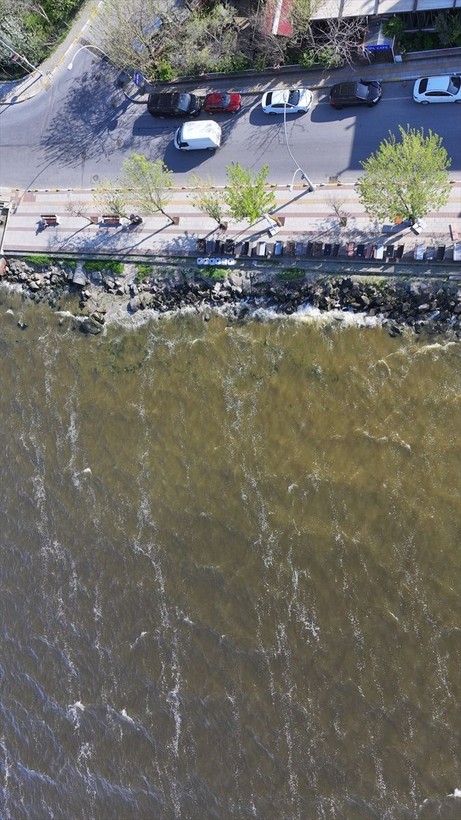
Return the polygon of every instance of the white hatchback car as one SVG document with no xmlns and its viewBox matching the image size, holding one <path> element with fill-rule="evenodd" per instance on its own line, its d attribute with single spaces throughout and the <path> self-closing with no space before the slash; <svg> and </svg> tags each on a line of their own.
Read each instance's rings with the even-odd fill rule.
<svg viewBox="0 0 461 820">
<path fill-rule="evenodd" d="M 426 104 L 431 103 L 451 103 L 449 102 L 461 103 L 461 75 L 443 75 L 445 76 L 427 77 L 418 79 L 415 83 L 413 91 L 413 100 L 418 103 Z"/>
<path fill-rule="evenodd" d="M 282 114 L 286 111 L 287 114 L 292 113 L 307 112 L 312 104 L 313 94 L 309 89 L 301 88 L 296 89 L 278 89 L 266 92 L 263 96 L 261 104 L 265 114 Z"/>
</svg>

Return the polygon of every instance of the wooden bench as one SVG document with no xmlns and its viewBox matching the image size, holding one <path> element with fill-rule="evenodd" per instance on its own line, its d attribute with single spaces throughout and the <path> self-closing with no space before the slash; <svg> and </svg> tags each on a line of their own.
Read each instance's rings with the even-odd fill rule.
<svg viewBox="0 0 461 820">
<path fill-rule="evenodd" d="M 120 216 L 107 214 L 101 217 L 98 224 L 108 227 L 118 227 L 121 225 Z"/>
<path fill-rule="evenodd" d="M 59 220 L 56 214 L 44 214 L 40 215 L 40 221 L 42 225 L 47 226 L 59 225 Z"/>
</svg>

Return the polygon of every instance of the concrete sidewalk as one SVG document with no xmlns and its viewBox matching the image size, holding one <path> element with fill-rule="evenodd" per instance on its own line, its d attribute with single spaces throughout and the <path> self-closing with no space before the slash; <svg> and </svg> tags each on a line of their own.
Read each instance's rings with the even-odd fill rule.
<svg viewBox="0 0 461 820">
<path fill-rule="evenodd" d="M 339 245 L 338 257 L 347 257 L 348 244 L 372 246 L 404 245 L 403 261 L 414 261 L 416 247 L 419 246 L 420 262 L 431 260 L 440 246 L 445 246 L 445 262 L 453 262 L 454 243 L 461 234 L 461 181 L 453 181 L 449 202 L 441 211 L 425 218 L 423 230 L 417 235 L 412 228 L 378 224 L 371 221 L 360 204 L 353 184 L 335 184 L 320 186 L 313 193 L 301 185 L 295 185 L 292 193 L 286 185 L 274 188 L 277 204 L 273 212 L 282 223 L 275 236 L 269 237 L 267 222 L 263 219 L 251 226 L 230 222 L 226 231 L 219 230 L 215 222 L 194 208 L 185 189 L 173 189 L 166 211 L 176 224 L 160 214 L 145 217 L 140 226 L 130 226 L 125 219 L 119 227 L 99 222 L 91 191 L 16 191 L 11 193 L 10 208 L 4 231 L 2 250 L 6 255 L 31 254 L 86 255 L 135 259 L 157 257 L 194 259 L 197 255 L 197 239 L 207 239 L 206 254 L 215 256 L 215 240 L 233 239 L 238 254 L 246 241 L 258 252 L 260 242 L 266 242 L 265 250 L 269 253 L 276 240 L 283 243 L 284 253 L 299 258 L 306 256 L 308 242 Z M 41 229 L 40 218 L 45 214 L 58 216 L 58 223 Z M 346 224 L 340 225 L 340 215 L 346 219 Z M 75 216 L 76 210 L 86 216 Z"/>
</svg>

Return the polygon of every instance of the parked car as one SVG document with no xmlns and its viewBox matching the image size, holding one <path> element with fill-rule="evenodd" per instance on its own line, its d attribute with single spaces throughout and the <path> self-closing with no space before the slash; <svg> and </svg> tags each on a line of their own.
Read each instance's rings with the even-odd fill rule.
<svg viewBox="0 0 461 820">
<path fill-rule="evenodd" d="M 359 81 L 345 82 L 334 85 L 331 89 L 330 94 L 330 103 L 334 108 L 339 109 L 350 106 L 363 105 L 371 107 L 377 104 L 381 98 L 382 94 L 382 87 L 380 82 L 376 81 L 371 81 L 357 80 Z"/>
<path fill-rule="evenodd" d="M 413 100 L 418 103 L 424 104 L 435 103 L 449 103 L 454 102 L 461 103 L 461 75 L 444 75 L 446 76 L 426 77 L 416 80 L 413 90 Z"/>
<path fill-rule="evenodd" d="M 147 106 L 149 112 L 152 116 L 161 117 L 195 117 L 199 115 L 203 107 L 204 98 L 191 93 L 181 92 L 162 92 L 149 94 Z"/>
<path fill-rule="evenodd" d="M 277 89 L 266 92 L 263 96 L 261 104 L 265 114 L 277 114 L 307 112 L 311 105 L 313 97 L 311 90 L 302 88 L 296 89 Z"/>
<path fill-rule="evenodd" d="M 222 135 L 222 130 L 220 125 L 214 120 L 201 120 L 194 122 L 187 122 L 177 129 L 174 139 L 174 144 L 177 149 L 190 151 L 195 150 L 215 150 L 220 147 Z"/>
<path fill-rule="evenodd" d="M 234 92 L 211 92 L 206 95 L 203 108 L 206 113 L 237 113 L 241 108 L 241 94 Z"/>
</svg>

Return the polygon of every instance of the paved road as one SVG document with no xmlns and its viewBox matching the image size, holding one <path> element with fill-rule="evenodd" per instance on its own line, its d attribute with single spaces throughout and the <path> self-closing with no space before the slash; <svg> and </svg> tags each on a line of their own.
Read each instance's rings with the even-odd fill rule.
<svg viewBox="0 0 461 820">
<path fill-rule="evenodd" d="M 0 109 L 1 186 L 38 189 L 53 188 L 90 188 L 103 178 L 116 179 L 124 158 L 134 151 L 142 152 L 153 159 L 160 158 L 175 172 L 177 186 L 185 183 L 191 171 L 214 177 L 217 184 L 225 182 L 225 165 L 233 161 L 251 165 L 254 169 L 269 164 L 271 182 L 290 183 L 296 167 L 286 148 L 283 120 L 264 115 L 259 106 L 259 96 L 245 94 L 243 110 L 237 117 L 220 118 L 224 136 L 222 148 L 213 155 L 203 152 L 181 154 L 174 149 L 172 139 L 177 122 L 173 120 L 154 120 L 143 106 L 132 103 L 115 86 L 116 73 L 105 63 L 84 51 L 80 53 L 72 72 L 65 70 L 58 72 L 49 90 L 26 102 Z M 461 168 L 461 105 L 419 106 L 411 101 L 412 82 L 385 83 L 383 99 L 376 109 L 351 109 L 338 112 L 329 107 L 326 88 L 316 91 L 314 105 L 309 114 L 288 117 L 287 132 L 292 154 L 314 182 L 325 182 L 330 177 L 339 176 L 342 181 L 354 180 L 361 171 L 360 164 L 399 123 L 432 129 L 443 137 L 444 144 L 453 161 L 452 171 L 459 175 Z"/>
</svg>

